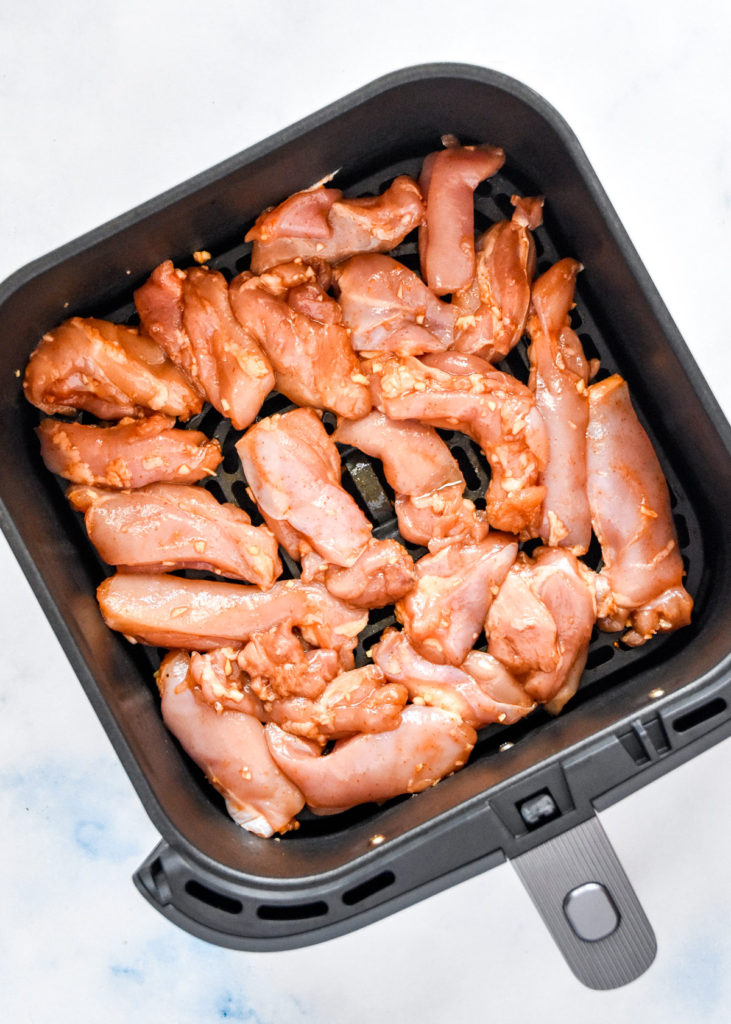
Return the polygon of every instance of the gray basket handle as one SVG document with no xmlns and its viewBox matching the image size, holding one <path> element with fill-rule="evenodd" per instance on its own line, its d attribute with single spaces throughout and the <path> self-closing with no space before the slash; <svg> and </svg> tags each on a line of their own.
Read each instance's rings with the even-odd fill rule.
<svg viewBox="0 0 731 1024">
<path fill-rule="evenodd" d="M 611 989 L 628 983 L 644 973 L 654 960 L 657 947 L 653 930 L 598 818 L 594 817 L 515 858 L 511 862 L 572 971 L 583 984 L 594 989 Z"/>
</svg>

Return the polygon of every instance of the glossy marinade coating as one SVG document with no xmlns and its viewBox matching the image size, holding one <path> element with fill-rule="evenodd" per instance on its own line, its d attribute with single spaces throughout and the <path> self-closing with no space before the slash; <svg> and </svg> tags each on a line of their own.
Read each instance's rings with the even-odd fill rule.
<svg viewBox="0 0 731 1024">
<path fill-rule="evenodd" d="M 275 383 L 272 367 L 253 336 L 238 323 L 231 308 L 227 281 L 221 273 L 200 266 L 185 270 L 178 269 L 168 260 L 157 267 L 144 285 L 135 292 L 135 302 L 143 327 L 164 349 L 170 358 L 186 375 L 194 388 L 241 431 L 252 422 Z"/>
<path fill-rule="evenodd" d="M 588 470 L 588 490 L 593 527 L 601 545 L 604 564 L 598 580 L 599 625 L 610 631 L 630 627 L 623 640 L 631 645 L 642 644 L 657 632 L 667 632 L 688 624 L 693 603 L 683 584 L 684 569 L 672 516 L 668 486 L 653 446 L 634 412 L 626 382 L 617 374 L 589 387 Z"/>
<path fill-rule="evenodd" d="M 172 418 L 155 414 L 145 419 L 125 418 L 110 427 L 48 419 L 42 421 L 36 431 L 40 440 L 42 457 L 49 470 L 77 484 L 119 489 L 138 488 L 155 482 L 192 483 L 213 475 L 223 458 L 219 443 L 201 432 L 176 428 Z"/>
<path fill-rule="evenodd" d="M 83 487 L 66 495 L 77 508 L 81 497 L 85 506 L 85 524 L 89 537 L 103 560 L 109 564 L 140 572 L 160 572 L 187 569 L 205 570 L 229 578 L 251 582 L 263 588 L 269 588 L 282 572 L 276 541 L 269 528 L 252 526 L 248 514 L 231 503 L 219 503 L 206 489 L 185 485 L 157 483 L 133 491 L 111 492 Z"/>
<path fill-rule="evenodd" d="M 335 264 L 358 253 L 389 251 L 399 244 L 408 234 L 422 223 L 424 210 L 421 191 L 414 179 L 402 174 L 380 195 L 345 199 L 340 190 L 321 186 L 296 193 L 274 208 L 263 212 L 244 240 L 253 242 L 251 269 L 255 275 L 295 259 L 319 259 Z"/>
<path fill-rule="evenodd" d="M 295 816 L 304 808 L 304 796 L 279 768 L 270 754 L 265 738 L 264 726 L 254 717 L 246 713 L 226 711 L 218 712 L 196 697 L 196 690 L 189 676 L 189 658 L 184 652 L 173 652 L 164 659 L 157 676 L 164 722 L 191 758 L 203 771 L 211 784 L 224 796 L 228 812 L 237 824 L 259 836 L 266 837 L 293 827 Z"/>
<path fill-rule="evenodd" d="M 99 585 L 97 596 L 103 617 L 110 627 L 140 642 L 157 646 L 203 651 L 230 644 L 242 644 L 254 634 L 282 624 L 289 629 L 296 627 L 312 646 L 351 652 L 355 648 L 358 634 L 367 622 L 367 613 L 344 604 L 333 597 L 319 584 L 305 584 L 295 581 L 278 582 L 266 592 L 255 586 L 216 581 L 186 579 L 169 575 L 149 575 L 117 573 Z"/>
<path fill-rule="evenodd" d="M 528 318 L 530 373 L 529 386 L 535 395 L 536 405 L 546 428 L 548 439 L 548 456 L 540 478 L 546 492 L 539 534 L 548 545 L 569 547 L 576 554 L 586 554 L 591 540 L 591 517 L 587 492 L 587 432 L 589 417 L 588 385 L 590 369 L 580 341 L 570 325 L 569 312 L 573 304 L 575 279 L 582 266 L 576 260 L 564 259 L 555 264 L 538 279 L 533 286 L 531 311 Z"/>
<path fill-rule="evenodd" d="M 186 420 L 200 411 L 203 403 L 200 394 L 155 341 L 133 328 L 98 319 L 73 317 L 45 334 L 29 359 L 23 382 L 25 397 L 46 414 L 72 415 L 81 409 L 103 420 L 115 420 L 158 413 Z"/>
</svg>

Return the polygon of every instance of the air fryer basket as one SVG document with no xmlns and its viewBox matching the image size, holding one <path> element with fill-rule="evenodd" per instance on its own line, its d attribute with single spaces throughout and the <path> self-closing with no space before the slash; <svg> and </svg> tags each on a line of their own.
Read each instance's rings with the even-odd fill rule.
<svg viewBox="0 0 731 1024">
<path fill-rule="evenodd" d="M 387 77 L 15 274 L 0 290 L 3 464 L 14 468 L 0 480 L 0 522 L 163 841 L 134 876 L 139 890 L 168 918 L 208 940 L 243 949 L 278 949 L 315 942 L 359 926 L 511 857 L 575 974 L 599 989 L 632 980 L 655 956 L 652 932 L 593 812 L 731 733 L 729 662 L 731 562 L 729 428 L 694 364 L 570 130 L 546 102 L 515 81 L 482 69 L 453 65 L 416 67 Z M 226 815 L 222 801 L 162 725 L 153 674 L 161 653 L 129 644 L 102 624 L 94 591 L 106 572 L 63 496 L 63 482 L 50 477 L 40 461 L 33 431 L 39 416 L 24 400 L 18 377 L 40 335 L 68 315 L 93 315 L 134 323 L 132 292 L 164 257 L 188 266 L 193 250 L 212 252 L 211 266 L 232 276 L 249 265 L 244 233 L 261 209 L 337 170 L 336 184 L 352 195 L 380 192 L 399 173 L 417 174 L 421 161 L 447 131 L 466 141 L 503 145 L 508 158 L 503 171 L 478 189 L 477 228 L 510 214 L 512 193 L 546 195 L 545 224 L 535 232 L 539 272 L 564 255 L 582 260 L 574 322 L 588 355 L 601 358 L 601 377 L 617 371 L 628 379 L 635 406 L 664 466 L 695 613 L 691 627 L 630 650 L 613 634 L 594 633 L 580 691 L 556 720 L 540 710 L 511 728 L 486 727 L 467 767 L 427 792 L 325 818 L 303 813 L 300 829 L 273 841 L 243 833 Z M 392 498 L 379 463 L 352 449 L 342 448 L 344 485 L 370 517 L 377 537 L 397 536 Z M 233 444 L 241 434 L 208 407 L 188 425 L 220 438 L 225 456 L 216 478 L 205 484 L 219 499 L 237 502 L 260 522 L 247 493 Z M 604 885 L 620 921 L 606 937 L 586 942 L 569 924 L 564 905 L 566 895 L 586 882 Z M 488 477 L 483 455 L 462 434 L 445 434 L 461 466 L 471 498 L 480 504 Z M 358 648 L 359 664 L 393 617 L 389 609 L 373 612 Z M 523 342 L 506 363 L 516 377 L 528 378 Z M 594 890 L 578 894 L 594 923 L 602 913 Z M 416 241 L 410 237 L 393 254 L 416 268 Z M 287 399 L 273 393 L 261 415 L 288 408 Z M 24 502 L 28 491 L 41 492 L 30 511 Z M 296 575 L 297 567 L 285 557 L 285 575 Z M 588 558 L 595 567 L 601 554 L 592 548 Z"/>
</svg>

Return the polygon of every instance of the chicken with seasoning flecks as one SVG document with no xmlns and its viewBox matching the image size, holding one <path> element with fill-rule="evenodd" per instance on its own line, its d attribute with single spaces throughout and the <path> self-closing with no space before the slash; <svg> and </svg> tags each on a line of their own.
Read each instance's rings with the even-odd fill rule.
<svg viewBox="0 0 731 1024">
<path fill-rule="evenodd" d="M 466 484 L 458 464 L 447 445 L 433 427 L 414 420 L 391 420 L 382 412 L 374 411 L 359 421 L 340 419 L 332 439 L 343 445 L 350 445 L 381 461 L 386 479 L 395 492 L 394 506 L 400 534 L 405 540 L 434 550 L 459 538 L 480 541 L 487 535 L 488 527 L 484 513 L 477 510 L 473 502 L 463 496 Z"/>
<path fill-rule="evenodd" d="M 336 264 L 358 253 L 386 252 L 394 248 L 423 221 L 424 209 L 420 188 L 414 180 L 402 174 L 379 196 L 345 198 L 339 189 L 320 186 L 296 193 L 277 206 L 262 213 L 244 239 L 253 242 L 251 268 L 253 274 L 260 274 L 269 269 L 296 259 L 303 260 L 317 259 Z"/>
<path fill-rule="evenodd" d="M 185 569 L 204 570 L 227 578 L 251 582 L 263 588 L 269 588 L 282 573 L 275 537 L 268 528 L 253 526 L 248 515 L 231 503 L 219 503 L 205 488 L 182 485 L 157 483 L 137 489 L 118 492 L 81 486 L 70 488 L 66 495 L 74 508 L 85 512 L 85 525 L 90 539 L 105 562 L 130 571 L 155 573 Z"/>
<path fill-rule="evenodd" d="M 85 411 L 102 420 L 111 421 L 127 417 L 141 417 L 155 413 L 186 420 L 201 410 L 203 401 L 197 390 L 154 340 L 133 328 L 97 319 L 75 317 L 46 333 L 32 354 L 26 369 L 23 384 L 26 398 L 46 414 L 74 415 L 78 411 Z"/>
<path fill-rule="evenodd" d="M 157 414 L 144 419 L 123 418 L 117 424 L 104 426 L 44 418 L 37 429 L 43 460 L 50 471 L 76 484 L 118 489 L 137 488 L 159 482 L 191 484 L 214 475 L 222 459 L 220 444 L 199 431 L 176 428 L 172 418 Z"/>
<path fill-rule="evenodd" d="M 538 481 L 546 456 L 546 432 L 532 394 L 525 385 L 475 356 L 446 352 L 421 359 L 389 355 L 368 360 L 366 366 L 372 385 L 375 406 L 393 420 L 419 420 L 437 427 L 460 430 L 478 442 L 490 465 L 492 476 L 486 495 L 487 520 L 492 527 L 514 533 L 534 532 L 540 518 L 545 491 Z"/>
<path fill-rule="evenodd" d="M 230 287 L 231 305 L 240 324 L 259 343 L 273 367 L 275 388 L 298 405 L 331 410 L 350 419 L 365 415 L 371 408 L 370 394 L 356 354 L 353 350 L 340 308 L 326 290 L 313 267 L 293 262 L 254 276 L 247 271 L 235 278 Z M 320 275 L 329 283 L 329 272 L 320 265 Z"/>
<path fill-rule="evenodd" d="M 249 430 L 237 444 L 237 450 L 254 497 L 270 527 L 291 556 L 302 562 L 302 579 L 322 582 L 333 595 L 353 605 L 374 608 L 392 604 L 408 591 L 414 580 L 413 561 L 404 547 L 394 540 L 373 538 L 371 524 L 354 499 L 342 486 L 340 458 L 336 447 L 316 413 L 304 408 L 262 420 Z"/>
<path fill-rule="evenodd" d="M 254 337 L 238 323 L 231 308 L 228 285 L 221 273 L 200 266 L 185 270 L 175 269 L 171 261 L 165 261 L 155 269 L 146 283 L 135 292 L 135 303 L 143 326 L 149 335 L 156 340 L 200 394 L 240 430 L 252 423 L 275 382 L 272 367 Z"/>
<path fill-rule="evenodd" d="M 401 173 L 379 195 L 347 196 L 327 178 L 263 211 L 245 236 L 252 248 L 248 269 L 237 254 L 235 278 L 200 265 L 183 271 L 165 259 L 134 293 L 141 328 L 75 316 L 43 334 L 25 369 L 24 393 L 45 415 L 36 430 L 48 470 L 72 484 L 65 492 L 102 561 L 116 570 L 96 590 L 102 619 L 131 642 L 168 649 L 156 676 L 164 723 L 222 796 L 233 821 L 260 838 L 297 829 L 303 809 L 326 815 L 428 789 L 466 765 L 481 729 L 509 729 L 540 706 L 558 715 L 580 687 L 595 625 L 634 647 L 689 623 L 692 608 L 664 470 L 632 406 L 627 382 L 588 358 L 571 321 L 580 262 L 565 257 L 535 273 L 545 199 L 508 194 L 489 206 L 507 156 L 501 148 L 445 136 L 414 177 Z M 480 757 L 492 756 L 487 732 Z"/>
</svg>

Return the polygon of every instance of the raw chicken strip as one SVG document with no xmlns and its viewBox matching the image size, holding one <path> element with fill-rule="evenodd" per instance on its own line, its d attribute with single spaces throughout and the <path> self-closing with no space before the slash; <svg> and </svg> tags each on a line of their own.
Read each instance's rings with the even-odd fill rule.
<svg viewBox="0 0 731 1024">
<path fill-rule="evenodd" d="M 557 713 L 576 691 L 586 661 L 592 630 L 596 617 L 594 574 L 566 549 L 538 548 L 533 559 L 521 554 L 500 588 L 487 616 L 488 652 L 500 661 L 519 681 L 529 696 L 542 703 L 553 713 Z"/>
<path fill-rule="evenodd" d="M 531 232 L 541 224 L 543 199 L 512 196 L 511 201 L 515 208 L 512 219 L 495 223 L 478 241 L 475 276 L 470 285 L 453 296 L 452 305 L 459 314 L 456 326 L 454 350 L 476 354 L 493 363 L 504 358 L 520 340 L 525 328 L 531 295 L 531 284 L 535 270 L 535 245 Z"/>
<path fill-rule="evenodd" d="M 433 551 L 462 538 L 478 541 L 487 535 L 489 529 L 484 511 L 477 510 L 473 502 L 463 496 L 463 486 L 458 484 L 449 486 L 426 495 L 410 497 L 397 495 L 394 504 L 401 535 L 405 540 Z"/>
<path fill-rule="evenodd" d="M 537 706 L 502 664 L 484 651 L 471 651 L 460 667 L 447 664 L 437 664 L 420 656 L 410 643 L 405 633 L 388 628 L 380 641 L 372 650 L 373 663 L 380 667 L 391 682 L 404 684 L 413 702 L 439 708 L 457 715 L 466 723 L 477 729 L 491 723 L 513 724 Z"/>
<path fill-rule="evenodd" d="M 374 733 L 393 730 L 398 726 L 408 695 L 406 687 L 386 680 L 382 671 L 375 664 L 340 674 L 328 684 L 315 701 L 299 696 L 274 701 L 266 705 L 265 718 L 292 734 L 301 736 L 322 745 L 332 739 L 341 739 L 360 733 Z"/>
<path fill-rule="evenodd" d="M 453 137 L 445 136 L 442 140 L 446 148 L 428 156 L 424 162 L 419 182 L 426 201 L 425 222 L 419 233 L 419 246 L 422 275 L 430 288 L 438 295 L 456 292 L 468 286 L 475 276 L 474 209 L 473 193 L 479 184 L 496 173 L 506 160 L 502 149 L 486 145 L 462 146 Z"/>
<path fill-rule="evenodd" d="M 415 419 L 438 427 L 461 430 L 476 441 L 484 452 L 490 464 L 492 476 L 486 496 L 487 519 L 492 527 L 514 533 L 531 532 L 538 526 L 545 490 L 537 481 L 546 457 L 545 430 L 530 390 L 514 378 L 497 370 L 478 357 L 446 352 L 426 356 L 422 359 L 389 355 L 368 360 L 364 365 L 370 376 L 375 405 L 392 420 Z"/>
<path fill-rule="evenodd" d="M 322 755 L 318 744 L 289 734 L 274 724 L 267 725 L 265 731 L 271 753 L 282 770 L 304 792 L 307 803 L 317 812 L 331 813 L 370 801 L 381 802 L 401 794 L 420 792 L 464 765 L 476 741 L 476 731 L 454 715 L 439 709 L 410 705 L 404 708 L 399 725 L 391 731 L 363 734 L 336 742 L 331 754 Z"/>
<path fill-rule="evenodd" d="M 358 358 L 351 346 L 348 331 L 342 324 L 340 307 L 324 290 L 313 267 L 293 262 L 256 277 L 247 272 L 241 274 L 231 283 L 230 298 L 235 315 L 244 328 L 262 347 L 274 368 L 276 388 L 298 405 L 331 410 L 349 418 L 359 418 L 371 409 L 371 400 Z"/>
<path fill-rule="evenodd" d="M 232 312 L 226 279 L 221 273 L 200 266 L 186 270 L 176 269 L 168 259 L 156 268 L 146 283 L 134 293 L 135 302 L 143 326 L 149 335 L 157 341 L 197 388 L 217 410 L 230 419 L 237 430 L 245 429 L 255 418 L 267 395 L 274 388 L 274 376 L 271 366 L 252 336 L 240 326 Z"/>
<path fill-rule="evenodd" d="M 237 444 L 245 475 L 263 515 L 292 557 L 303 562 L 303 580 L 323 582 L 334 595 L 349 603 L 364 607 L 380 607 L 394 602 L 409 589 L 413 581 L 413 563 L 405 549 L 394 540 L 376 540 L 371 537 L 371 524 L 340 482 L 341 467 L 337 448 L 313 410 L 299 409 L 259 421 Z"/>
<path fill-rule="evenodd" d="M 547 544 L 565 546 L 578 555 L 586 553 L 591 541 L 591 521 L 586 482 L 586 433 L 589 417 L 588 393 L 589 367 L 580 340 L 570 326 L 569 311 L 572 306 L 575 281 L 582 265 L 571 259 L 563 259 L 554 265 L 536 281 L 533 287 L 531 310 L 527 325 L 531 340 L 529 351 L 531 369 L 529 385 L 535 396 L 536 404 L 547 430 L 549 454 L 540 479 L 546 490 L 540 535 Z"/>
<path fill-rule="evenodd" d="M 343 322 L 350 331 L 351 344 L 356 351 L 388 351 L 408 355 L 444 350 L 452 345 L 457 311 L 454 307 L 439 300 L 418 275 L 390 256 L 375 254 L 354 256 L 333 272 L 337 287 L 336 295 L 343 314 Z"/>
<path fill-rule="evenodd" d="M 355 648 L 358 634 L 367 623 L 367 612 L 346 605 L 331 596 L 325 588 L 317 584 L 303 584 L 298 581 L 277 582 L 269 591 L 236 583 L 186 579 L 169 575 L 149 575 L 118 573 L 102 582 L 97 591 L 97 597 L 106 625 L 140 642 L 157 646 L 204 651 L 223 646 L 242 644 L 254 634 L 280 624 L 299 629 L 304 640 L 313 646 L 349 652 Z"/>
<path fill-rule="evenodd" d="M 103 560 L 110 564 L 130 570 L 156 573 L 182 569 L 206 570 L 233 579 L 248 581 L 264 588 L 270 587 L 282 572 L 275 538 L 267 528 L 252 526 L 248 515 L 232 503 L 220 504 L 206 489 L 184 485 L 153 484 L 135 491 L 109 492 L 98 490 L 85 514 L 85 525 L 90 538 Z M 73 488 L 69 500 L 74 504 Z"/>
<path fill-rule="evenodd" d="M 423 557 L 416 564 L 416 585 L 395 607 L 395 613 L 414 647 L 421 655 L 434 662 L 461 665 L 483 629 L 490 604 L 516 558 L 518 550 L 517 541 L 503 534 L 491 533 L 479 543 L 456 542 Z"/>
<path fill-rule="evenodd" d="M 366 548 L 353 565 L 347 568 L 329 564 L 313 552 L 306 554 L 302 560 L 301 578 L 304 582 L 321 581 L 333 596 L 352 605 L 368 608 L 380 608 L 392 604 L 407 593 L 413 585 L 415 573 L 413 560 L 404 547 L 396 540 L 371 538 Z"/>
<path fill-rule="evenodd" d="M 137 417 L 156 412 L 186 420 L 201 410 L 202 400 L 183 374 L 167 357 L 159 345 L 133 328 L 98 319 L 74 317 L 46 334 L 31 355 L 25 374 L 23 385 L 26 398 L 45 413 L 71 415 L 78 410 L 84 410 L 103 420 L 116 420 L 126 416 Z"/>
<path fill-rule="evenodd" d="M 202 770 L 210 782 L 225 798 L 227 810 L 237 824 L 258 836 L 269 837 L 275 832 L 283 832 L 297 825 L 292 820 L 304 807 L 304 796 L 280 770 L 272 758 L 265 739 L 264 727 L 256 718 L 241 712 L 217 712 L 205 703 L 197 699 L 188 675 L 189 657 L 181 652 L 173 652 L 164 659 L 158 675 L 163 720 L 189 756 Z"/>
<path fill-rule="evenodd" d="M 668 487 L 657 456 L 633 409 L 627 384 L 618 374 L 589 387 L 588 470 L 588 491 L 593 527 L 601 546 L 604 564 L 597 583 L 600 628 L 610 631 L 631 627 L 622 640 L 632 646 L 640 645 L 657 632 L 670 632 L 689 623 L 693 602 L 683 585 L 684 570 L 672 517 Z"/>
<path fill-rule="evenodd" d="M 358 253 L 390 251 L 422 222 L 424 209 L 420 190 L 415 181 L 407 176 L 399 176 L 381 196 L 343 199 L 340 190 L 322 186 L 294 194 L 277 207 L 262 213 L 246 236 L 246 241 L 253 241 L 251 269 L 256 274 L 296 258 L 317 258 L 334 264 Z"/>
<path fill-rule="evenodd" d="M 142 420 L 126 418 L 113 426 L 104 427 L 47 419 L 42 421 L 37 430 L 41 445 L 41 455 L 49 470 L 77 484 L 123 489 L 138 488 L 157 482 L 193 483 L 205 477 L 213 476 L 222 456 L 219 443 L 200 432 L 174 428 L 174 419 L 160 415 L 154 415 Z"/>
<path fill-rule="evenodd" d="M 489 531 L 483 513 L 478 512 L 472 502 L 463 497 L 465 482 L 458 465 L 445 443 L 433 427 L 411 420 L 391 420 L 381 412 L 374 411 L 362 419 L 354 421 L 340 419 L 332 440 L 345 445 L 352 445 L 365 453 L 382 461 L 386 479 L 396 493 L 395 508 L 401 535 L 406 541 L 434 548 L 460 537 L 481 540 Z"/>
<path fill-rule="evenodd" d="M 190 652 L 190 679 L 196 690 L 197 698 L 208 704 L 217 711 L 227 710 L 240 711 L 262 720 L 265 716 L 263 704 L 250 685 L 248 674 L 240 668 L 237 659 L 240 649 L 233 647 L 221 647 L 205 652 Z"/>
<path fill-rule="evenodd" d="M 341 465 L 337 449 L 316 413 L 310 409 L 297 409 L 290 412 L 265 418 L 250 428 L 236 446 L 248 484 L 267 522 L 283 521 L 300 536 L 303 543 L 329 562 L 344 567 L 352 566 L 371 540 L 372 527 L 354 500 L 340 484 Z"/>
<path fill-rule="evenodd" d="M 315 700 L 323 691 L 327 684 L 343 670 L 352 669 L 354 662 L 352 652 L 354 644 L 341 646 L 339 650 L 332 648 L 313 647 L 294 633 L 292 623 L 285 621 L 262 631 L 254 632 L 249 642 L 238 652 L 237 661 L 239 669 L 246 674 L 252 691 L 263 703 L 291 697 L 303 697 Z"/>
<path fill-rule="evenodd" d="M 221 648 L 205 653 L 193 653 L 190 658 L 190 679 L 199 689 L 197 696 L 218 711 L 227 710 L 240 711 L 254 716 L 262 721 L 272 721 L 293 734 L 304 736 L 319 743 L 361 732 L 375 732 L 396 728 L 408 696 L 405 686 L 387 682 L 381 670 L 373 665 L 341 672 L 337 651 L 310 651 L 310 656 L 322 655 L 318 667 L 311 661 L 308 673 L 297 672 L 303 662 L 303 648 L 294 654 L 294 663 L 283 661 L 283 657 L 291 657 L 297 638 L 279 627 L 254 637 L 244 649 Z"/>
</svg>

